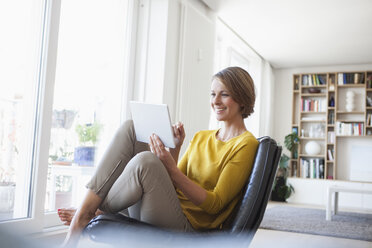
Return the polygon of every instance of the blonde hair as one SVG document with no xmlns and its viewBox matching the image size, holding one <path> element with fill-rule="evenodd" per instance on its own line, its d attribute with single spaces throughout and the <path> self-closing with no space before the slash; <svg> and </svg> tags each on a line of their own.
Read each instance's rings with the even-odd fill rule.
<svg viewBox="0 0 372 248">
<path fill-rule="evenodd" d="M 246 118 L 251 115 L 254 111 L 254 106 L 256 97 L 255 93 L 255 89 L 253 80 L 247 71 L 239 67 L 229 67 L 217 73 L 213 77 L 213 79 L 218 79 L 222 83 L 223 83 L 231 95 L 234 100 L 241 106 L 241 113 L 243 118 Z"/>
</svg>

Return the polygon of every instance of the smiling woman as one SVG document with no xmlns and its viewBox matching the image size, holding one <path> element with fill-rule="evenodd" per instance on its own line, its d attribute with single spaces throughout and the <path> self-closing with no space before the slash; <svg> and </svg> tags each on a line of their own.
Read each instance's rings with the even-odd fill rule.
<svg viewBox="0 0 372 248">
<path fill-rule="evenodd" d="M 211 105 L 216 115 L 216 120 L 224 122 L 225 127 L 237 126 L 236 127 L 233 133 L 221 133 L 226 129 L 222 128 L 218 133 L 219 138 L 224 141 L 241 134 L 246 130 L 243 120 L 253 113 L 255 102 L 255 89 L 253 81 L 250 75 L 243 69 L 239 67 L 229 67 L 217 73 L 213 78 L 211 89 Z"/>
</svg>

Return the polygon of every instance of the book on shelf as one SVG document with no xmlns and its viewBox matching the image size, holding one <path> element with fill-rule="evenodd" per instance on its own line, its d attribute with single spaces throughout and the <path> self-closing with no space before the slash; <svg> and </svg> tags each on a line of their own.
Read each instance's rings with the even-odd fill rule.
<svg viewBox="0 0 372 248">
<path fill-rule="evenodd" d="M 326 80 L 323 76 L 319 75 L 318 74 L 318 78 L 320 85 L 326 85 Z"/>
<path fill-rule="evenodd" d="M 336 130 L 336 135 L 350 135 L 359 136 L 364 135 L 364 123 L 358 122 L 352 123 L 336 122 L 335 128 Z"/>
<path fill-rule="evenodd" d="M 328 143 L 333 144 L 335 143 L 335 132 L 333 131 L 329 131 L 327 137 L 328 135 Z"/>
<path fill-rule="evenodd" d="M 297 163 L 292 163 L 290 167 L 289 165 L 289 169 L 288 174 L 292 176 L 293 177 L 297 177 Z"/>
<path fill-rule="evenodd" d="M 324 159 L 317 158 L 313 158 L 307 159 L 302 158 L 300 162 L 302 172 L 301 174 L 303 178 L 322 179 L 324 178 Z"/>
<path fill-rule="evenodd" d="M 368 89 L 372 88 L 372 74 L 367 74 L 366 83 L 367 84 L 367 88 L 370 88 Z"/>
<path fill-rule="evenodd" d="M 330 125 L 334 124 L 335 117 L 335 113 L 333 112 L 329 112 L 328 119 L 328 124 L 332 124 Z"/>
<path fill-rule="evenodd" d="M 332 149 L 328 149 L 328 160 L 330 161 L 334 161 L 334 150 Z"/>
<path fill-rule="evenodd" d="M 366 122 L 367 127 L 368 126 L 372 126 L 372 113 L 368 113 L 367 115 Z"/>
</svg>

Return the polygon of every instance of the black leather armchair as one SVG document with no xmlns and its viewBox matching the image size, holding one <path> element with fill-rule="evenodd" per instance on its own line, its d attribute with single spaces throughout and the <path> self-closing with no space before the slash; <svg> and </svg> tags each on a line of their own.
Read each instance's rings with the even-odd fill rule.
<svg viewBox="0 0 372 248">
<path fill-rule="evenodd" d="M 203 240 L 214 235 L 214 238 L 222 233 L 237 234 L 243 234 L 246 240 L 251 240 L 256 232 L 261 222 L 268 202 L 282 149 L 275 141 L 269 137 L 265 136 L 258 139 L 259 143 L 251 175 L 244 190 L 244 195 L 242 200 L 233 213 L 226 222 L 223 230 L 205 233 L 195 233 L 187 234 L 161 229 L 122 215 L 116 214 L 117 215 L 107 214 L 101 215 L 91 220 L 84 230 L 83 236 L 93 241 L 115 244 L 120 244 L 125 240 L 127 241 L 134 236 L 141 235 L 137 237 L 146 237 L 148 233 L 157 240 L 152 242 L 157 242 L 166 240 L 169 242 L 176 239 L 180 240 L 189 238 L 195 242 L 203 236 Z M 137 242 L 141 245 L 142 238 Z M 114 233 L 116 235 L 109 235 Z"/>
</svg>

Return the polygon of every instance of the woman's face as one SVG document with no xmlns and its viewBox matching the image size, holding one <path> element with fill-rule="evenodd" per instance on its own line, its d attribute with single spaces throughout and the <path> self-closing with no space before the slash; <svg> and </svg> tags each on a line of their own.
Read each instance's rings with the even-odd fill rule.
<svg viewBox="0 0 372 248">
<path fill-rule="evenodd" d="M 215 113 L 218 121 L 232 121 L 236 119 L 243 119 L 240 111 L 240 105 L 235 101 L 233 99 L 229 92 L 223 83 L 222 83 L 217 79 L 213 79 L 211 87 L 211 106 Z"/>
</svg>

